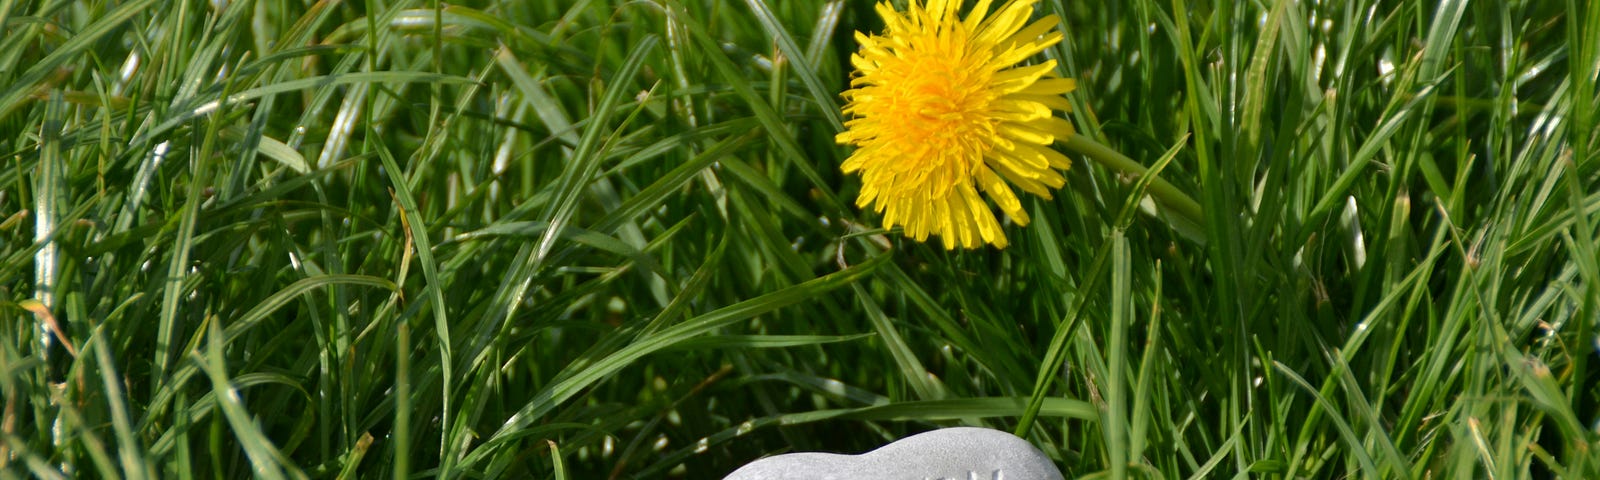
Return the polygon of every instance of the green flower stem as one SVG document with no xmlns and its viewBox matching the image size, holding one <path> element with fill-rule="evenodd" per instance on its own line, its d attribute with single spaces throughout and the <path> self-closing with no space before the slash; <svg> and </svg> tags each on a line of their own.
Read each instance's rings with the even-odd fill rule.
<svg viewBox="0 0 1600 480">
<path fill-rule="evenodd" d="M 1132 159 L 1083 135 L 1075 133 L 1065 139 L 1065 146 L 1069 149 L 1082 154 L 1088 158 L 1125 174 L 1136 177 L 1142 176 L 1148 172 L 1148 168 Z M 1195 225 L 1204 225 L 1204 217 L 1200 204 L 1164 179 L 1156 176 L 1148 186 L 1148 193 L 1154 196 L 1156 200 L 1184 217 Z"/>
</svg>

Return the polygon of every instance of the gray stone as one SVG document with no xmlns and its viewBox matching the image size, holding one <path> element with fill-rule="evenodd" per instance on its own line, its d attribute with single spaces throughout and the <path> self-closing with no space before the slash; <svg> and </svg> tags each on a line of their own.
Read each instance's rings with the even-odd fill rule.
<svg viewBox="0 0 1600 480">
<path fill-rule="evenodd" d="M 785 454 L 764 458 L 748 464 L 730 474 L 725 480 L 1061 480 L 1063 476 L 1047 456 L 1027 442 L 1007 432 L 984 428 L 956 427 L 932 431 L 908 437 L 860 455 L 845 455 L 809 452 Z"/>
</svg>

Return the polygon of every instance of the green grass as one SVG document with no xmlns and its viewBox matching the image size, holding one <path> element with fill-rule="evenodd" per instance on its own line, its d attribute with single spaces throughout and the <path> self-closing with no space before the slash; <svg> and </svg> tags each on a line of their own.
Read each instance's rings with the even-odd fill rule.
<svg viewBox="0 0 1600 480">
<path fill-rule="evenodd" d="M 951 252 L 880 230 L 877 217 L 852 206 L 860 181 L 837 170 L 848 152 L 834 143 L 854 31 L 880 28 L 868 2 L 690 0 L 474 2 L 88 2 L 0 1 L 0 394 L 0 478 L 480 478 L 716 478 L 761 455 L 806 450 L 857 452 L 936 426 L 982 425 L 1018 432 L 1055 459 L 1069 478 L 1600 478 L 1600 118 L 1596 118 L 1600 7 L 1580 0 L 1271 2 L 1211 1 L 1041 2 L 1065 19 L 1067 40 L 1047 53 L 1080 85 L 1071 119 L 1084 136 L 1060 146 L 1077 160 L 1057 198 L 1024 200 L 1034 224 L 1007 227 L 1011 248 Z M 1096 143 L 1155 169 L 1164 182 L 1126 175 L 1080 154 Z M 1141 199 L 1144 191 L 1188 194 L 1202 209 L 1194 222 Z"/>
</svg>

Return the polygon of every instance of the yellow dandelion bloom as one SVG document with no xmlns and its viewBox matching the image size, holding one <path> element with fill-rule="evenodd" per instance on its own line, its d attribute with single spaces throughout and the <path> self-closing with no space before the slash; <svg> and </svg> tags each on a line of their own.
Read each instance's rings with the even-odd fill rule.
<svg viewBox="0 0 1600 480">
<path fill-rule="evenodd" d="M 858 147 L 841 166 L 845 174 L 860 172 L 863 184 L 857 203 L 862 209 L 872 205 L 882 214 L 885 227 L 903 226 L 903 232 L 919 241 L 938 234 L 947 248 L 975 248 L 988 243 L 1004 249 L 1008 242 L 989 204 L 977 193 L 980 188 L 1015 223 L 1025 226 L 1030 219 L 1010 185 L 1046 198 L 1066 181 L 1059 171 L 1069 168 L 1070 161 L 1050 146 L 1073 133 L 1072 125 L 1052 112 L 1071 108 L 1062 95 L 1075 89 L 1074 81 L 1056 76 L 1054 59 L 1035 65 L 1018 65 L 1062 40 L 1055 14 L 1030 23 L 1035 0 L 1010 0 L 990 14 L 990 0 L 980 0 L 963 19 L 959 18 L 960 0 L 912 0 L 906 12 L 897 11 L 885 1 L 875 7 L 887 25 L 882 35 L 855 34 L 861 48 L 850 59 L 856 70 L 849 90 L 841 95 L 848 102 L 843 111 L 852 117 L 835 141 Z"/>
</svg>

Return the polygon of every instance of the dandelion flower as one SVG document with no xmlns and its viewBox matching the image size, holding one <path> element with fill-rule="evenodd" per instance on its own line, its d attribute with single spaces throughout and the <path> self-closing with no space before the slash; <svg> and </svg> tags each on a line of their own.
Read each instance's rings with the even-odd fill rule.
<svg viewBox="0 0 1600 480">
<path fill-rule="evenodd" d="M 898 12 L 885 1 L 875 8 L 887 25 L 882 35 L 855 34 L 861 48 L 850 58 L 855 70 L 843 112 L 852 117 L 835 141 L 858 147 L 840 167 L 847 174 L 860 172 L 863 184 L 857 203 L 863 209 L 870 205 L 883 216 L 884 227 L 902 226 L 904 233 L 921 242 L 936 234 L 948 248 L 1006 247 L 1007 239 L 989 204 L 979 194 L 979 189 L 1016 223 L 1024 226 L 1030 221 L 1011 185 L 1045 198 L 1065 181 L 1060 171 L 1070 167 L 1070 161 L 1050 145 L 1073 134 L 1073 126 L 1052 112 L 1071 108 L 1062 95 L 1075 89 L 1074 81 L 1056 76 L 1054 59 L 1034 65 L 1018 65 L 1062 40 L 1055 14 L 1029 23 L 1036 0 L 1009 0 L 989 15 L 990 0 L 980 0 L 964 18 L 959 18 L 960 0 L 911 0 L 908 11 Z"/>
</svg>

